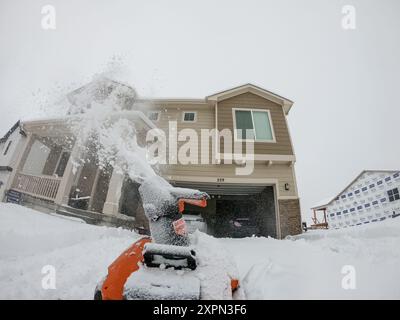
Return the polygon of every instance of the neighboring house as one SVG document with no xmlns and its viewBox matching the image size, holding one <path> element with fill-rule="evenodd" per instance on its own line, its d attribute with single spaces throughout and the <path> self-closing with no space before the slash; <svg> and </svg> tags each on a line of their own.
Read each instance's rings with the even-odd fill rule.
<svg viewBox="0 0 400 320">
<path fill-rule="evenodd" d="M 14 164 L 16 163 L 19 153 L 24 142 L 26 138 L 24 132 L 20 128 L 20 122 L 18 121 L 0 140 L 0 201 L 2 201 L 5 195 L 5 191 L 9 187 L 10 179 L 11 174 L 14 169 Z"/>
<path fill-rule="evenodd" d="M 214 144 L 210 143 L 209 151 L 210 163 L 194 164 L 169 163 L 161 168 L 161 174 L 172 184 L 176 186 L 195 188 L 209 193 L 211 197 L 207 207 L 202 209 L 188 207 L 185 213 L 203 216 L 208 232 L 218 236 L 249 236 L 253 234 L 278 238 L 301 233 L 301 215 L 294 168 L 295 156 L 286 118 L 293 104 L 290 100 L 253 85 L 248 84 L 199 99 L 142 99 L 133 104 L 134 94 L 127 94 L 129 87 L 123 85 L 123 90 L 118 90 L 117 97 L 129 96 L 120 103 L 135 114 L 135 125 L 143 134 L 155 126 L 167 132 L 172 122 L 176 122 L 178 131 L 185 129 L 193 129 L 200 134 L 200 129 L 228 129 L 234 132 L 234 142 L 243 145 L 245 140 L 254 141 L 254 151 L 249 158 L 236 159 L 235 151 L 229 150 L 215 135 L 210 137 Z M 77 152 L 72 144 L 65 144 L 65 138 L 70 137 L 69 141 L 73 140 L 73 134 L 62 119 L 24 122 L 22 126 L 27 135 L 27 143 L 13 173 L 13 182 L 9 189 L 20 192 L 24 203 L 57 208 L 59 212 L 83 216 L 95 223 L 131 224 L 146 233 L 147 225 L 137 191 L 139 185 L 109 168 L 100 169 L 96 164 L 95 154 L 89 155 L 92 159 L 74 173 L 70 154 Z M 84 106 L 77 104 L 78 96 L 87 96 L 86 91 L 105 93 L 96 99 L 102 101 L 112 92 L 116 81 L 106 80 L 96 85 L 91 83 L 70 93 L 67 98 L 78 107 L 68 113 L 84 112 L 88 102 Z M 254 160 L 254 171 L 248 175 L 236 175 L 236 169 L 244 167 L 248 162 Z M 237 129 L 250 129 L 251 134 L 246 136 L 235 131 Z M 185 142 L 179 141 L 178 148 Z"/>
<path fill-rule="evenodd" d="M 400 171 L 380 170 L 364 170 L 348 185 L 339 193 L 334 197 L 320 203 L 312 208 L 314 212 L 320 210 L 324 212 L 329 228 L 337 229 L 350 227 L 382 221 L 388 219 L 394 218 L 400 215 Z"/>
</svg>

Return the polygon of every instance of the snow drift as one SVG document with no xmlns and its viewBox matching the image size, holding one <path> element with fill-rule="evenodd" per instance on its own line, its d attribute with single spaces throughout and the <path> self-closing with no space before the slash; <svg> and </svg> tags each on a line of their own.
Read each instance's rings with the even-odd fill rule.
<svg viewBox="0 0 400 320">
<path fill-rule="evenodd" d="M 400 218 L 389 221 L 342 230 L 322 231 L 310 232 L 300 236 L 285 240 L 277 240 L 269 238 L 216 239 L 201 233 L 197 236 L 205 238 L 197 248 L 199 254 L 213 250 L 215 244 L 223 248 L 237 265 L 242 287 L 249 299 L 400 299 L 400 276 L 398 269 L 400 262 Z M 94 289 L 98 281 L 106 274 L 108 265 L 125 249 L 133 243 L 139 236 L 132 232 L 120 229 L 88 225 L 78 220 L 42 213 L 16 205 L 0 203 L 0 299 L 92 299 Z M 342 271 L 343 265 L 354 265 L 356 272 L 356 290 L 344 290 L 341 285 L 343 277 Z M 42 269 L 46 265 L 53 265 L 56 271 L 56 290 L 44 290 L 40 284 L 43 278 Z M 204 261 L 204 268 L 211 267 L 211 263 L 221 263 L 217 261 Z M 208 284 L 213 287 L 213 281 Z"/>
</svg>

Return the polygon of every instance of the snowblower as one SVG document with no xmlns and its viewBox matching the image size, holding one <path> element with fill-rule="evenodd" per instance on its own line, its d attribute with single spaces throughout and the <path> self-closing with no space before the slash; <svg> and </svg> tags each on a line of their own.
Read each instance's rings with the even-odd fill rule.
<svg viewBox="0 0 400 320">
<path fill-rule="evenodd" d="M 131 300 L 197 300 L 202 298 L 201 277 L 195 275 L 198 264 L 195 247 L 191 245 L 183 215 L 186 204 L 202 207 L 206 207 L 209 197 L 207 193 L 185 188 L 175 188 L 161 177 L 157 176 L 142 183 L 139 189 L 145 213 L 149 221 L 151 237 L 144 237 L 138 240 L 121 254 L 108 268 L 108 274 L 96 288 L 94 298 L 98 300 L 120 300 L 124 299 Z M 237 290 L 239 283 L 237 279 L 230 279 L 230 290 Z"/>
</svg>

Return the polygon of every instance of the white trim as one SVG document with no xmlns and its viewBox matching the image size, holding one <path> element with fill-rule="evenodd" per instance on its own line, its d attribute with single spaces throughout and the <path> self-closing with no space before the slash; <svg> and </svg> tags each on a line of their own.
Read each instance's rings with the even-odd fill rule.
<svg viewBox="0 0 400 320">
<path fill-rule="evenodd" d="M 223 183 L 230 184 L 234 183 L 241 184 L 246 183 L 250 184 L 259 185 L 264 185 L 268 186 L 269 185 L 278 184 L 278 179 L 272 178 L 247 178 L 227 177 L 223 176 L 219 177 L 201 176 L 184 176 L 170 175 L 166 175 L 163 177 L 170 181 L 174 181 L 191 182 L 195 183 L 199 182 L 225 184 Z M 218 178 L 224 178 L 224 182 L 219 181 Z"/>
<path fill-rule="evenodd" d="M 183 111 L 182 112 L 182 122 L 189 123 L 196 123 L 197 121 L 197 111 L 185 110 Z M 185 114 L 187 114 L 188 113 L 193 113 L 194 115 L 194 119 L 193 121 L 187 120 L 185 120 Z"/>
<path fill-rule="evenodd" d="M 216 101 L 215 104 L 215 151 L 214 149 L 215 155 L 215 160 L 216 164 L 220 164 L 221 162 L 221 160 L 219 156 L 220 154 L 220 146 L 219 148 L 220 140 L 218 128 L 218 101 Z"/>
<path fill-rule="evenodd" d="M 278 200 L 296 200 L 300 198 L 297 196 L 279 196 Z"/>
<path fill-rule="evenodd" d="M 278 161 L 285 162 L 295 162 L 297 158 L 293 155 L 287 155 L 265 154 L 249 154 L 221 153 L 217 154 L 218 158 L 218 159 L 222 159 L 231 160 L 239 159 L 255 161 L 273 161 L 280 162 Z"/>
<path fill-rule="evenodd" d="M 284 116 L 286 127 L 287 127 L 287 131 L 289 136 L 289 140 L 291 145 L 293 155 L 296 155 L 294 148 L 292 139 L 290 130 L 289 125 L 287 119 L 287 115 L 286 115 L 284 110 L 282 107 L 283 118 Z"/>
<path fill-rule="evenodd" d="M 293 164 L 291 168 L 292 170 L 293 178 L 295 190 L 295 193 L 298 197 L 298 192 L 297 181 L 295 169 L 294 165 Z"/>
<path fill-rule="evenodd" d="M 288 114 L 294 102 L 286 98 L 264 89 L 249 83 L 244 85 L 243 85 L 226 90 L 217 93 L 206 97 L 206 101 L 221 101 L 238 95 L 244 93 L 249 92 L 257 95 L 281 105 L 282 105 L 285 110 L 286 114 Z"/>
<path fill-rule="evenodd" d="M 234 142 L 245 142 L 264 143 L 276 143 L 276 139 L 272 121 L 271 113 L 269 109 L 247 108 L 242 108 L 238 107 L 240 108 L 232 108 L 232 113 L 234 129 Z M 254 135 L 255 139 L 238 139 L 237 136 L 236 115 L 236 110 L 243 111 L 250 111 L 252 119 Z M 253 114 L 254 110 L 256 112 L 264 112 L 268 113 L 269 124 L 271 129 L 272 139 L 273 140 L 257 140 L 256 133 L 256 129 L 254 123 L 254 118 Z"/>
</svg>

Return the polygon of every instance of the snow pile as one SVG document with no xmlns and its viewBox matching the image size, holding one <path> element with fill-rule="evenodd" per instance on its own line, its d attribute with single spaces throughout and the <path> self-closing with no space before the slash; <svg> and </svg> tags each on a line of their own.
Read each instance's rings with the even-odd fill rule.
<svg viewBox="0 0 400 320">
<path fill-rule="evenodd" d="M 160 268 L 150 268 L 142 265 L 139 271 L 132 274 L 129 278 L 125 287 L 127 296 L 134 299 L 141 297 L 165 299 L 192 299 L 196 297 L 202 299 L 211 300 L 232 299 L 231 283 L 231 279 L 239 279 L 239 273 L 235 266 L 235 262 L 231 259 L 229 254 L 224 247 L 220 244 L 218 240 L 198 231 L 191 235 L 191 247 L 184 247 L 153 244 L 146 244 L 145 250 L 149 249 L 154 253 L 168 253 L 187 257 L 191 255 L 190 251 L 194 249 L 197 266 L 195 270 L 184 269 L 178 270 L 171 268 L 166 269 L 165 265 L 160 265 Z M 240 289 L 235 296 L 235 298 L 244 298 L 243 293 Z M 151 294 L 154 288 L 153 297 Z M 172 264 L 176 265 L 176 261 Z"/>
<path fill-rule="evenodd" d="M 197 259 L 197 268 L 195 271 L 195 276 L 201 281 L 201 295 L 202 299 L 211 300 L 232 299 L 231 283 L 231 279 L 240 279 L 239 272 L 236 267 L 235 261 L 231 258 L 230 253 L 221 245 L 217 239 L 203 233 L 196 231 L 191 237 L 191 243 L 195 248 Z M 239 299 L 244 297 L 242 290 L 240 288 L 235 297 Z"/>
<path fill-rule="evenodd" d="M 328 230 L 310 231 L 302 235 L 283 240 L 259 238 L 233 239 L 222 239 L 223 244 L 232 252 L 241 272 L 242 282 L 246 296 L 251 299 L 400 299 L 400 276 L 398 269 L 400 262 L 400 218 L 389 221 L 340 230 Z M 343 284 L 348 273 L 347 265 L 355 270 L 355 289 L 347 289 Z"/>
<path fill-rule="evenodd" d="M 179 271 L 171 269 L 164 270 L 158 269 L 151 269 L 142 267 L 142 268 L 132 274 L 128 279 L 125 288 L 124 296 L 131 300 L 195 300 L 199 298 L 200 294 L 200 281 L 190 273 L 186 273 L 183 271 Z"/>
<path fill-rule="evenodd" d="M 199 232 L 191 238 L 199 260 L 198 277 L 207 276 L 211 280 L 204 282 L 204 289 L 211 294 L 207 298 L 217 297 L 221 288 L 225 288 L 228 295 L 228 281 L 225 271 L 235 276 L 238 271 L 242 289 L 248 299 L 400 299 L 400 274 L 397 269 L 400 264 L 400 217 L 389 221 L 340 230 L 314 231 L 286 240 L 259 238 L 231 239 L 215 239 Z M 96 284 L 107 274 L 107 267 L 128 247 L 139 237 L 134 233 L 119 229 L 87 225 L 82 222 L 45 214 L 21 206 L 0 203 L 0 299 L 92 299 Z M 56 289 L 43 289 L 42 284 L 43 277 L 42 268 L 47 265 L 53 265 L 56 271 Z M 341 284 L 345 276 L 342 272 L 345 265 L 354 266 L 356 273 L 355 289 L 344 289 Z M 230 270 L 229 258 L 234 261 L 238 270 Z M 214 265 L 219 266 L 220 270 L 214 270 Z M 201 295 L 208 296 L 202 291 Z"/>
<path fill-rule="evenodd" d="M 107 268 L 120 253 L 135 241 L 140 236 L 127 230 L 88 225 L 77 219 L 45 214 L 17 205 L 0 203 L 0 298 L 7 299 L 92 299 L 96 283 L 106 274 Z M 54 267 L 56 272 L 56 289 L 45 290 L 42 286 L 42 282 L 47 273 L 44 267 L 49 265 Z"/>
</svg>

